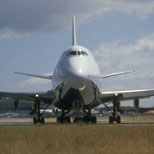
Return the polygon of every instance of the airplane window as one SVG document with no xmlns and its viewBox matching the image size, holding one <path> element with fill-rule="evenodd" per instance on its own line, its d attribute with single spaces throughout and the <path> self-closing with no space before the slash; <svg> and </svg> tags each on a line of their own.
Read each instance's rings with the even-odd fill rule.
<svg viewBox="0 0 154 154">
<path fill-rule="evenodd" d="M 78 55 L 81 55 L 81 53 L 82 52 L 78 51 Z"/>
<path fill-rule="evenodd" d="M 72 51 L 68 54 L 71 56 L 75 56 L 77 54 L 76 51 Z"/>
<path fill-rule="evenodd" d="M 88 57 L 88 55 L 85 51 L 81 51 L 82 56 L 83 55 L 87 55 Z"/>
<path fill-rule="evenodd" d="M 84 51 L 71 51 L 70 53 L 69 51 L 69 56 L 73 56 L 80 55 L 84 56 L 87 55 L 88 57 L 88 54 Z"/>
<path fill-rule="evenodd" d="M 85 55 L 89 56 L 88 55 L 87 52 L 84 51 Z"/>
</svg>

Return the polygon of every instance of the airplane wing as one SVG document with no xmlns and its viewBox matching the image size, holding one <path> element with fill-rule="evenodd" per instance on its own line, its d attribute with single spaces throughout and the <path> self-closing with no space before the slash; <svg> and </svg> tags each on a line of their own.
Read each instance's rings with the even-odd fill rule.
<svg viewBox="0 0 154 154">
<path fill-rule="evenodd" d="M 135 72 L 135 70 L 131 70 L 129 71 L 122 72 L 116 73 L 114 73 L 102 76 L 102 78 L 106 78 L 116 76 L 130 73 Z"/>
<path fill-rule="evenodd" d="M 18 72 L 14 72 L 14 73 L 22 75 L 34 77 L 46 79 L 52 80 L 52 75 L 37 75 L 25 73 Z"/>
<path fill-rule="evenodd" d="M 117 76 L 130 73 L 135 72 L 135 70 L 131 70 L 129 71 L 121 72 L 109 74 L 107 75 L 101 76 L 89 75 L 88 77 L 92 79 L 102 79 L 111 77 L 116 76 Z"/>
<path fill-rule="evenodd" d="M 34 101 L 37 97 L 37 101 L 38 100 L 46 104 L 51 104 L 56 97 L 55 96 L 53 91 L 48 91 L 46 92 L 42 92 L 36 93 L 38 92 L 34 93 L 36 92 L 30 93 L 22 92 L 18 93 L 20 92 L 0 92 L 0 100 L 12 100 L 16 101 L 14 100 L 23 101 Z"/>
<path fill-rule="evenodd" d="M 102 91 L 101 95 L 101 99 L 102 103 L 111 102 L 109 101 L 117 100 L 122 101 L 133 100 L 137 100 L 145 98 L 150 98 L 148 97 L 154 96 L 154 89 L 145 89 L 141 90 L 136 90 L 120 91 L 114 91 L 106 92 Z"/>
</svg>

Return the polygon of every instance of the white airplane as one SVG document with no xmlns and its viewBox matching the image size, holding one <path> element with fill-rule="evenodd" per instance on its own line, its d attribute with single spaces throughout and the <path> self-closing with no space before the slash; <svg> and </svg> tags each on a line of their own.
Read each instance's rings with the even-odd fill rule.
<svg viewBox="0 0 154 154">
<path fill-rule="evenodd" d="M 61 123 L 66 122 L 70 123 L 70 117 L 69 112 L 73 112 L 73 121 L 75 122 L 82 121 L 88 123 L 96 123 L 97 121 L 96 116 L 91 115 L 91 110 L 95 107 L 101 104 L 105 105 L 110 102 L 114 103 L 113 104 L 113 111 L 112 116 L 109 117 L 109 123 L 113 123 L 115 121 L 118 123 L 122 122 L 120 116 L 116 114 L 119 109 L 120 101 L 130 100 L 134 100 L 135 107 L 139 107 L 139 99 L 145 98 L 149 97 L 154 96 L 154 89 L 141 90 L 121 91 L 113 91 L 107 92 L 103 91 L 100 87 L 100 83 L 103 79 L 132 72 L 134 71 L 130 71 L 115 73 L 103 76 L 92 53 L 86 48 L 81 46 L 77 45 L 76 38 L 75 17 L 73 17 L 72 24 L 72 46 L 68 49 L 64 51 L 52 75 L 50 76 L 40 75 L 36 75 L 24 73 L 16 72 L 16 73 L 29 76 L 52 80 L 52 90 L 46 92 L 38 93 L 26 93 L 4 92 L 0 92 L 0 99 L 14 100 L 14 105 L 15 111 L 18 107 L 18 103 L 20 100 L 33 101 L 34 107 L 32 113 L 36 114 L 33 119 L 34 124 L 39 123 L 44 123 L 43 112 L 40 112 L 40 104 L 42 103 L 48 106 L 43 110 L 46 110 L 49 105 L 53 104 L 57 108 L 62 110 L 61 116 L 57 117 L 57 122 Z"/>
</svg>

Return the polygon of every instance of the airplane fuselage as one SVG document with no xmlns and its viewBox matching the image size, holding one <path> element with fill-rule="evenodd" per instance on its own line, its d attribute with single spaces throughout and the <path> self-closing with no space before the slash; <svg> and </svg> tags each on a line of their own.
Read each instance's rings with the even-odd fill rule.
<svg viewBox="0 0 154 154">
<path fill-rule="evenodd" d="M 100 70 L 94 57 L 92 53 L 87 49 L 81 46 L 73 46 L 68 49 L 68 50 L 64 51 L 53 73 L 53 89 L 55 92 L 56 96 L 58 100 L 56 104 L 55 104 L 58 108 L 65 109 L 71 109 L 74 105 L 78 104 L 84 108 L 86 109 L 90 109 L 98 105 L 99 101 L 99 97 L 100 91 L 95 82 L 89 79 L 89 75 L 94 75 L 99 76 L 101 75 Z"/>
</svg>

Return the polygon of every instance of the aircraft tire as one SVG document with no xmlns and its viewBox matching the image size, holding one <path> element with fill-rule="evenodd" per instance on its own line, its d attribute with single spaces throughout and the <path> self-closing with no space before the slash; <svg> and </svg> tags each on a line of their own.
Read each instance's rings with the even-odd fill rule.
<svg viewBox="0 0 154 154">
<path fill-rule="evenodd" d="M 82 118 L 74 118 L 73 122 L 76 123 L 83 123 L 84 121 L 84 119 Z"/>
<path fill-rule="evenodd" d="M 66 117 L 65 120 L 65 122 L 70 123 L 71 121 L 70 117 Z"/>
<path fill-rule="evenodd" d="M 92 116 L 90 119 L 90 121 L 92 124 L 96 124 L 97 122 L 97 120 L 96 116 Z"/>
<path fill-rule="evenodd" d="M 36 124 L 37 122 L 37 120 L 35 116 L 33 119 L 33 123 Z"/>
<path fill-rule="evenodd" d="M 42 117 L 41 116 L 40 123 L 44 124 L 45 122 L 44 117 Z"/>
<path fill-rule="evenodd" d="M 121 117 L 119 116 L 117 116 L 117 120 L 116 120 L 119 125 L 121 122 Z"/>
<path fill-rule="evenodd" d="M 57 123 L 61 123 L 62 122 L 61 117 L 57 117 Z"/>
<path fill-rule="evenodd" d="M 113 117 L 111 116 L 109 116 L 109 123 L 112 124 L 113 124 Z"/>
</svg>

